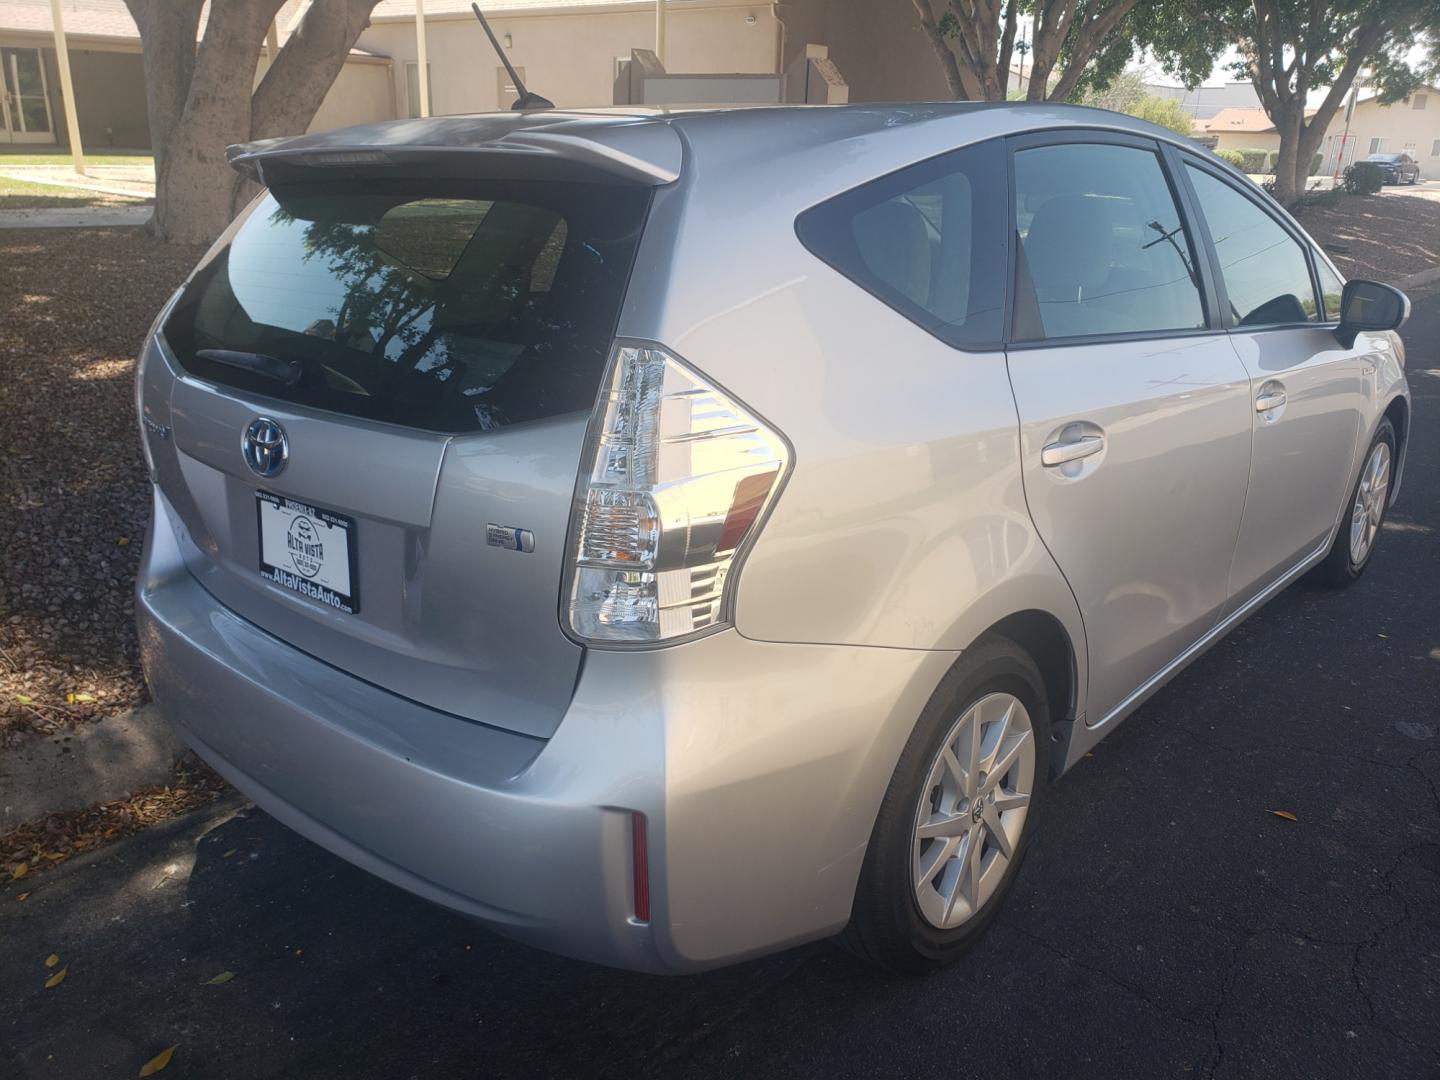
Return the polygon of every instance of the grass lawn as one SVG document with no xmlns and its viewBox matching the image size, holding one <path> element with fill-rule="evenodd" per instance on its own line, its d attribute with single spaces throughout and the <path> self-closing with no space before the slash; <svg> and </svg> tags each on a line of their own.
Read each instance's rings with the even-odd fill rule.
<svg viewBox="0 0 1440 1080">
<path fill-rule="evenodd" d="M 138 197 L 128 197 L 74 188 L 32 183 L 0 176 L 0 210 L 103 206 L 122 206 L 141 205 L 151 200 Z M 5 158 L 0 157 L 0 170 L 4 167 Z"/>
<path fill-rule="evenodd" d="M 72 160 L 68 152 L 24 153 L 0 152 L 0 172 L 7 166 L 39 166 L 70 167 Z M 149 160 L 151 156 L 148 152 L 131 154 L 92 154 L 87 152 L 85 156 L 87 165 L 110 165 L 133 166 Z"/>
</svg>

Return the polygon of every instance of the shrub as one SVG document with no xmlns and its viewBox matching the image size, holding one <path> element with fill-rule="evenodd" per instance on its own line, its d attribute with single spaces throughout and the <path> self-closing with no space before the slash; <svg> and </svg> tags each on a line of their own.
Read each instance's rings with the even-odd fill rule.
<svg viewBox="0 0 1440 1080">
<path fill-rule="evenodd" d="M 1227 149 L 1222 149 L 1214 151 L 1217 157 L 1238 168 L 1241 167 L 1244 161 L 1244 155 L 1242 151 Z"/>
<path fill-rule="evenodd" d="M 1312 157 L 1308 171 L 1308 176 L 1314 176 L 1319 172 L 1322 164 L 1323 156 L 1321 153 L 1316 153 Z"/>
<path fill-rule="evenodd" d="M 1257 174 L 1266 172 L 1270 155 L 1268 151 L 1260 149 L 1242 149 L 1238 151 L 1242 158 L 1239 168 L 1248 174 Z"/>
<path fill-rule="evenodd" d="M 1343 173 L 1344 190 L 1349 194 L 1368 195 L 1376 193 L 1382 189 L 1385 179 L 1385 172 L 1380 166 L 1372 162 L 1361 161 L 1348 166 Z"/>
</svg>

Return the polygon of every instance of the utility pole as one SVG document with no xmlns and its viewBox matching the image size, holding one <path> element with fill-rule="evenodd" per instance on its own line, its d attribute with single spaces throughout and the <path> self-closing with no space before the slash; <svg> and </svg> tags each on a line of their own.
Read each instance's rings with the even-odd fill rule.
<svg viewBox="0 0 1440 1080">
<path fill-rule="evenodd" d="M 417 79 L 421 117 L 431 116 L 430 89 L 428 75 L 428 61 L 424 7 L 424 0 L 416 0 L 417 64 L 418 68 Z"/>
<path fill-rule="evenodd" d="M 67 130 L 74 171 L 81 176 L 86 175 L 86 166 L 79 128 L 66 40 L 63 24 L 60 0 L 51 0 L 53 27 L 57 64 L 60 76 Z"/>
<path fill-rule="evenodd" d="M 666 23 L 665 8 L 665 0 L 656 0 L 656 44 L 655 51 L 657 59 L 663 67 L 665 60 Z"/>
</svg>

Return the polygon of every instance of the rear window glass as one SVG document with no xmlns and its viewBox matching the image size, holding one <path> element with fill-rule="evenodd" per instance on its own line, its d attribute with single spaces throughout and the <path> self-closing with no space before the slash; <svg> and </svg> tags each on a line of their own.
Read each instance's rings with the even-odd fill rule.
<svg viewBox="0 0 1440 1080">
<path fill-rule="evenodd" d="M 850 191 L 806 212 L 796 221 L 797 235 L 810 251 L 883 302 L 948 343 L 960 347 L 992 346 L 1002 339 L 1008 243 L 1006 231 L 1005 152 L 1003 142 L 994 140 L 926 161 Z"/>
<path fill-rule="evenodd" d="M 435 431 L 470 432 L 592 408 L 649 200 L 649 190 L 635 187 L 554 182 L 430 182 L 378 181 L 341 188 L 295 185 L 268 193 L 223 252 L 199 272 L 163 332 L 187 372 L 218 384 L 299 405 Z"/>
</svg>

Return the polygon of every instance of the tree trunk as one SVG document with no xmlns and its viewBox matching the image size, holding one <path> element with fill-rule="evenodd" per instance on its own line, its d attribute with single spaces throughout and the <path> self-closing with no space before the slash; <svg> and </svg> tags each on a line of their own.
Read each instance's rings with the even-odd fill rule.
<svg viewBox="0 0 1440 1080">
<path fill-rule="evenodd" d="M 203 0 L 125 0 L 141 33 L 151 139 L 156 165 L 156 209 L 148 228 L 158 239 L 179 243 L 208 243 L 223 231 L 254 189 L 227 165 L 226 146 L 264 137 L 303 133 L 338 75 L 377 0 L 315 0 L 257 88 L 255 76 L 264 37 L 284 0 L 211 1 L 203 38 L 196 47 L 196 33 Z"/>
<path fill-rule="evenodd" d="M 1272 117 L 1281 138 L 1275 166 L 1275 184 L 1274 197 L 1283 205 L 1293 205 L 1304 185 L 1297 186 L 1297 169 L 1301 139 L 1304 129 L 1304 98 L 1296 102 L 1289 102 Z"/>
</svg>

